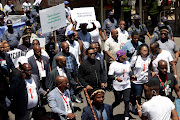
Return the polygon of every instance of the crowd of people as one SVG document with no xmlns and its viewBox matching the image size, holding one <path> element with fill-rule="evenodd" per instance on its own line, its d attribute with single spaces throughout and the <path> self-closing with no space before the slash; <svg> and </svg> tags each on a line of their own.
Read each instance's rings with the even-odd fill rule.
<svg viewBox="0 0 180 120">
<path fill-rule="evenodd" d="M 130 111 L 141 119 L 156 120 L 180 120 L 180 92 L 177 79 L 177 64 L 179 56 L 179 52 L 174 39 L 171 27 L 168 23 L 168 18 L 163 16 L 155 28 L 152 35 L 148 32 L 148 28 L 140 22 L 140 15 L 133 15 L 133 22 L 129 21 L 129 26 L 127 29 L 125 20 L 117 21 L 114 17 L 114 11 L 110 11 L 107 18 L 104 22 L 101 29 L 101 24 L 97 21 L 92 23 L 92 28 L 87 27 L 90 23 L 81 23 L 78 27 L 76 21 L 72 21 L 71 16 L 70 7 L 68 7 L 69 1 L 64 1 L 67 22 L 67 26 L 52 32 L 46 33 L 42 33 L 42 31 L 39 14 L 40 4 L 36 3 L 33 7 L 27 0 L 23 3 L 22 8 L 25 15 L 21 18 L 21 22 L 25 22 L 25 25 L 18 30 L 13 27 L 13 21 L 10 20 L 4 21 L 4 17 L 9 15 L 16 14 L 14 7 L 11 0 L 7 0 L 7 4 L 0 10 L 0 26 L 7 26 L 7 30 L 4 31 L 0 44 L 0 120 L 9 120 L 8 111 L 11 111 L 15 116 L 15 120 L 28 120 L 32 119 L 37 120 L 76 120 L 76 113 L 74 113 L 73 102 L 81 103 L 86 101 L 82 99 L 83 90 L 88 92 L 84 95 L 87 97 L 87 106 L 83 108 L 81 120 L 113 120 L 113 109 L 123 101 L 125 105 L 124 109 L 124 120 L 130 120 Z M 105 104 L 104 99 L 107 90 L 113 91 L 115 100 L 112 105 Z M 22 54 L 14 62 L 9 54 L 13 51 L 21 51 Z M 38 38 L 45 38 L 47 44 L 43 47 L 40 46 L 40 42 Z M 53 113 L 47 113 L 44 106 L 48 104 Z M 177 98 L 171 94 L 175 91 Z M 146 97 L 141 97 L 144 91 Z M 146 34 L 150 39 L 145 39 Z M 145 44 L 149 40 L 151 44 Z M 142 104 L 143 98 L 146 102 Z M 125 12 L 129 13 L 128 8 Z M 176 100 L 176 106 L 173 104 Z M 31 38 L 35 39 L 31 42 Z"/>
</svg>

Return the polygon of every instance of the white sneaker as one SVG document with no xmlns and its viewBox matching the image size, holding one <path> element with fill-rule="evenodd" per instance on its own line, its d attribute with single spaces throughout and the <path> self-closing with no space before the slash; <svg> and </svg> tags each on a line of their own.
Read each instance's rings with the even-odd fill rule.
<svg viewBox="0 0 180 120">
<path fill-rule="evenodd" d="M 129 120 L 129 117 L 125 117 L 125 120 Z"/>
</svg>

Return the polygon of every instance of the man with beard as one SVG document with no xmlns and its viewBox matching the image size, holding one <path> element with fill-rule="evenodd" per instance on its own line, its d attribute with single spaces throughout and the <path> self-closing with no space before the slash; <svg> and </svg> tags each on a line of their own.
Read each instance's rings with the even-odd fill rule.
<svg viewBox="0 0 180 120">
<path fill-rule="evenodd" d="M 166 29 L 162 29 L 160 30 L 161 36 L 160 40 L 156 41 L 159 43 L 160 50 L 161 49 L 169 51 L 174 59 L 174 61 L 177 65 L 179 55 L 178 50 L 174 41 L 168 39 L 168 35 L 169 31 Z"/>
<path fill-rule="evenodd" d="M 20 37 L 20 36 L 17 30 L 15 29 L 13 29 L 12 22 L 11 20 L 7 20 L 7 26 L 8 28 L 5 32 L 4 30 L 3 36 L 3 40 L 6 40 L 10 46 L 10 49 L 13 50 L 15 48 L 17 48 Z"/>
<path fill-rule="evenodd" d="M 22 36 L 23 44 L 19 45 L 17 48 L 23 51 L 26 51 L 27 52 L 33 48 L 32 44 L 30 43 L 30 39 L 31 35 L 29 34 Z"/>
<path fill-rule="evenodd" d="M 94 89 L 92 95 L 91 93 L 91 98 L 93 101 L 92 103 L 94 111 L 96 115 L 96 118 L 99 120 L 111 120 L 113 117 L 113 111 L 112 106 L 111 106 L 102 102 L 104 102 L 104 97 L 105 91 L 101 89 Z M 94 117 L 91 109 L 90 106 L 87 106 L 83 108 L 83 112 L 81 118 L 81 120 L 94 120 Z"/>
</svg>

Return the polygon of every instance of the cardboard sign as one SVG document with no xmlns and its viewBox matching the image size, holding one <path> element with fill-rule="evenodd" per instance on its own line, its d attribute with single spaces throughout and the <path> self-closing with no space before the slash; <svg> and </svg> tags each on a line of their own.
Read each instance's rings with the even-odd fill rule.
<svg viewBox="0 0 180 120">
<path fill-rule="evenodd" d="M 75 8 L 69 12 L 71 12 L 71 14 L 72 20 L 75 21 L 75 20 L 79 23 L 85 23 L 92 22 L 96 21 L 96 17 L 94 7 L 84 7 L 80 8 Z"/>
<path fill-rule="evenodd" d="M 46 39 L 44 38 L 31 38 L 30 41 L 32 44 L 33 40 L 37 39 L 37 41 L 38 39 L 40 43 L 40 47 L 46 48 L 45 47 L 46 43 Z"/>
<path fill-rule="evenodd" d="M 40 15 L 41 26 L 42 28 L 42 33 L 52 32 L 53 31 L 66 26 L 67 25 L 66 22 L 66 17 L 64 3 L 63 4 L 55 6 L 50 8 L 44 9 L 39 11 Z"/>
<path fill-rule="evenodd" d="M 17 59 L 22 56 L 25 56 L 26 54 L 26 52 L 23 52 L 23 51 L 19 49 L 17 49 L 7 52 L 10 56 L 12 60 L 12 61 L 14 64 L 17 63 Z"/>
</svg>

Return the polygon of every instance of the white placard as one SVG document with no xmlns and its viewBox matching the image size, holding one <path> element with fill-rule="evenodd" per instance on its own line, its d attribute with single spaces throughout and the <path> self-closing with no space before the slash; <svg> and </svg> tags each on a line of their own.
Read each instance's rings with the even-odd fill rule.
<svg viewBox="0 0 180 120">
<path fill-rule="evenodd" d="M 80 8 L 74 8 L 74 9 L 69 12 L 71 12 L 71 16 L 73 21 L 75 20 L 79 23 L 85 23 L 92 22 L 96 21 L 96 17 L 94 7 L 84 7 Z"/>
<path fill-rule="evenodd" d="M 64 2 L 64 0 L 48 0 L 48 5 L 51 6 L 57 5 L 60 4 Z"/>
<path fill-rule="evenodd" d="M 30 42 L 32 43 L 34 39 L 35 41 L 35 39 L 39 40 L 40 44 L 40 48 L 41 47 L 45 48 L 46 43 L 46 39 L 44 38 L 30 38 Z"/>
<path fill-rule="evenodd" d="M 63 4 L 55 6 L 50 8 L 44 9 L 39 11 L 40 15 L 41 26 L 42 28 L 42 33 L 46 33 L 51 32 L 58 29 L 66 26 L 67 25 L 66 22 L 66 17 L 64 3 Z"/>
<path fill-rule="evenodd" d="M 17 63 L 17 59 L 22 56 L 25 56 L 26 54 L 26 52 L 23 52 L 23 51 L 19 49 L 17 49 L 7 52 L 10 56 L 12 60 L 12 61 L 14 64 Z"/>
</svg>

